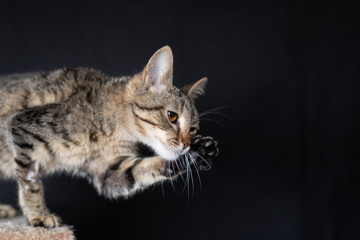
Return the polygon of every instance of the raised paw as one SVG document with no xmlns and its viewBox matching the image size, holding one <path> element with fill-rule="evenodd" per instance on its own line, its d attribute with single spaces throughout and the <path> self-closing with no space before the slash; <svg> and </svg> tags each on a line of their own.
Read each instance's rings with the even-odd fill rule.
<svg viewBox="0 0 360 240">
<path fill-rule="evenodd" d="M 0 218 L 11 218 L 15 216 L 16 215 L 16 211 L 12 206 L 8 205 L 6 205 L 0 204 Z"/>
<path fill-rule="evenodd" d="M 52 228 L 59 227 L 61 223 L 61 219 L 55 215 L 51 214 L 52 215 L 49 215 L 33 217 L 28 220 L 30 226 L 39 227 Z"/>
<path fill-rule="evenodd" d="M 175 161 L 166 161 L 165 166 L 162 171 L 162 175 L 168 178 L 171 178 L 187 172 L 194 169 L 197 170 L 210 170 L 213 164 L 213 160 L 219 153 L 217 141 L 213 140 L 213 138 L 209 136 L 204 137 L 200 135 L 198 135 L 193 138 L 191 143 L 190 150 L 187 154 L 181 156 Z"/>
<path fill-rule="evenodd" d="M 213 160 L 218 154 L 219 153 L 218 144 L 212 137 L 208 136 L 202 137 L 204 136 L 198 135 L 193 138 L 191 143 L 190 152 L 189 152 L 194 160 L 195 160 L 197 165 L 200 170 L 207 170 L 211 169 Z"/>
</svg>

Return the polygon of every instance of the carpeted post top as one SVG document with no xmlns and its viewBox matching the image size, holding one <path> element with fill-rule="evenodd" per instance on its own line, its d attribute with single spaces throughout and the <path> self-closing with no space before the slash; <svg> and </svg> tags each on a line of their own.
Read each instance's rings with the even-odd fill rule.
<svg viewBox="0 0 360 240">
<path fill-rule="evenodd" d="M 76 240 L 70 227 L 66 226 L 51 229 L 47 229 L 42 227 L 31 227 L 27 225 L 26 219 L 22 216 L 9 219 L 0 219 L 0 240 Z"/>
</svg>

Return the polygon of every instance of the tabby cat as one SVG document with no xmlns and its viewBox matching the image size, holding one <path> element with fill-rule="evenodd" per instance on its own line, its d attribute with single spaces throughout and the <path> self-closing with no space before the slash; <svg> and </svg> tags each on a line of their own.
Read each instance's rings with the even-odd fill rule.
<svg viewBox="0 0 360 240">
<path fill-rule="evenodd" d="M 99 72 L 84 68 L 67 68 L 45 73 L 23 74 L 4 77 L 0 80 L 0 179 L 16 178 L 18 183 L 19 203 L 23 212 L 31 226 L 56 227 L 61 224 L 60 218 L 50 213 L 45 204 L 43 185 L 39 177 L 59 171 L 63 171 L 87 178 L 95 187 L 100 194 L 110 198 L 126 197 L 155 183 L 174 178 L 194 167 L 204 171 L 210 169 L 212 161 L 218 152 L 217 143 L 210 137 L 204 137 L 196 134 L 199 128 L 199 117 L 193 103 L 197 96 L 203 94 L 207 79 L 202 79 L 181 89 L 172 86 L 173 68 L 173 58 L 171 50 L 167 45 L 157 51 L 151 58 L 142 72 L 129 77 L 108 77 Z M 0 217 L 13 217 L 16 211 L 9 205 L 0 205 Z M 154 155 L 142 155 L 143 146 L 151 148 Z M 180 158 L 186 158 L 186 162 L 180 162 Z"/>
</svg>

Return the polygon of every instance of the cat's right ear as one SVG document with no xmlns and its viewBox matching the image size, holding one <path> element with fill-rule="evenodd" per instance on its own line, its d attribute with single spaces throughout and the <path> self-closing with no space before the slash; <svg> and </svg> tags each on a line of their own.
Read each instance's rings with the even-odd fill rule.
<svg viewBox="0 0 360 240">
<path fill-rule="evenodd" d="M 164 89 L 172 86 L 173 72 L 173 55 L 170 46 L 164 46 L 156 52 L 150 59 L 143 72 L 143 78 L 146 89 L 156 92 L 162 91 Z"/>
</svg>

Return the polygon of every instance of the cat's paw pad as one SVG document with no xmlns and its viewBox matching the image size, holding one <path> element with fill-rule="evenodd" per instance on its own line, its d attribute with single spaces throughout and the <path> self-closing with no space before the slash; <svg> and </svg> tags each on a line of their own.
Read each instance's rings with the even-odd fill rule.
<svg viewBox="0 0 360 240">
<path fill-rule="evenodd" d="M 8 205 L 4 205 L 0 204 L 0 218 L 11 218 L 15 216 L 16 215 L 16 211 L 12 206 Z"/>
<path fill-rule="evenodd" d="M 34 217 L 29 219 L 29 224 L 30 226 L 39 227 L 52 228 L 59 227 L 61 224 L 61 219 L 55 215 L 51 214 L 50 215 L 40 216 Z"/>
<path fill-rule="evenodd" d="M 218 146 L 218 142 L 213 139 L 212 137 L 208 136 L 202 137 L 204 136 L 198 135 L 192 139 L 191 147 L 189 152 L 194 160 L 195 160 L 197 165 L 200 170 L 207 170 L 211 169 L 213 160 L 218 154 L 219 152 Z"/>
</svg>

